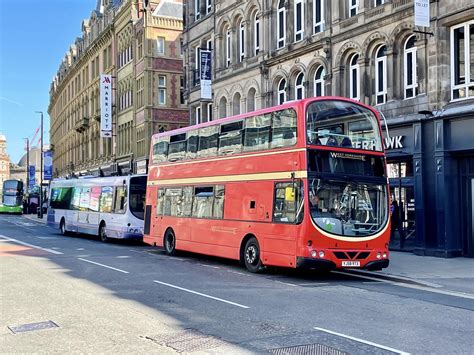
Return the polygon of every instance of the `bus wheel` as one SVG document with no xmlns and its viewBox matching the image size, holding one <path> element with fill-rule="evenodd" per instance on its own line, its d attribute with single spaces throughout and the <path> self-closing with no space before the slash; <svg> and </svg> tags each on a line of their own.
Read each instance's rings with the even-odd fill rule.
<svg viewBox="0 0 474 355">
<path fill-rule="evenodd" d="M 107 237 L 106 226 L 104 222 L 100 224 L 99 231 L 99 237 L 101 241 L 105 243 L 109 241 L 109 238 Z"/>
<path fill-rule="evenodd" d="M 166 254 L 170 256 L 175 255 L 176 251 L 176 239 L 174 233 L 170 228 L 166 233 L 164 239 L 164 246 Z"/>
<path fill-rule="evenodd" d="M 250 272 L 255 273 L 261 272 L 263 270 L 263 266 L 260 257 L 260 250 L 257 238 L 253 237 L 249 239 L 245 245 L 244 254 L 244 262 L 246 267 Z"/>
<path fill-rule="evenodd" d="M 61 219 L 60 226 L 60 230 L 62 235 L 67 235 L 67 233 L 65 221 L 64 219 Z"/>
</svg>

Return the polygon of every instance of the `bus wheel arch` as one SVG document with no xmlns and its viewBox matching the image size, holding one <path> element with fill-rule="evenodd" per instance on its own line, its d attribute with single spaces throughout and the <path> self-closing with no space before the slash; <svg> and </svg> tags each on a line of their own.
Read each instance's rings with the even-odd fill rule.
<svg viewBox="0 0 474 355">
<path fill-rule="evenodd" d="M 163 246 L 167 255 L 172 256 L 176 254 L 176 238 L 174 230 L 170 227 L 169 226 L 165 232 L 163 239 Z"/>
<path fill-rule="evenodd" d="M 246 267 L 249 272 L 255 273 L 263 272 L 264 268 L 261 258 L 261 250 L 260 245 L 256 236 L 252 234 L 247 234 L 242 240 L 241 244 L 240 253 L 240 263 Z"/>
<path fill-rule="evenodd" d="M 104 220 L 102 220 L 99 225 L 98 235 L 101 241 L 104 242 L 104 243 L 109 241 L 109 238 L 107 237 L 106 224 Z"/>
</svg>

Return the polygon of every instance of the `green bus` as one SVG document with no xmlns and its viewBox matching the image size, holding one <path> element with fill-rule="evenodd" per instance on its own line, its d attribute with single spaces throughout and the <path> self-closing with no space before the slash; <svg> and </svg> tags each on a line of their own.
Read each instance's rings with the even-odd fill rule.
<svg viewBox="0 0 474 355">
<path fill-rule="evenodd" d="M 2 199 L 0 205 L 0 213 L 12 213 L 21 214 L 23 209 L 23 182 L 19 180 L 6 180 L 3 182 Z"/>
</svg>

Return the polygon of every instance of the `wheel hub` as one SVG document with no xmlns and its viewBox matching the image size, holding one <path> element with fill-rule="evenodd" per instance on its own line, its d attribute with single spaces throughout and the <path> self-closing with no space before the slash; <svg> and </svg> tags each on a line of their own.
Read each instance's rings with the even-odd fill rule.
<svg viewBox="0 0 474 355">
<path fill-rule="evenodd" d="M 253 264 L 255 262 L 257 253 L 255 246 L 252 245 L 248 247 L 246 253 L 246 259 L 249 264 Z"/>
</svg>

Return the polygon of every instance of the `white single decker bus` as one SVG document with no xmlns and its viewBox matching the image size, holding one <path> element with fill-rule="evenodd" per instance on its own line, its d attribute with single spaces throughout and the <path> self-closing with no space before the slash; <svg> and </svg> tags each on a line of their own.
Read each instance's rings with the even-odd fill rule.
<svg viewBox="0 0 474 355">
<path fill-rule="evenodd" d="M 142 240 L 143 236 L 145 198 L 147 177 L 143 175 L 132 175 L 128 176 L 96 177 L 65 179 L 59 179 L 51 181 L 47 220 L 49 225 L 60 229 L 61 233 L 65 235 L 72 232 L 98 235 L 103 242 L 107 242 L 110 238 Z"/>
</svg>

